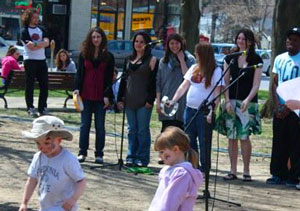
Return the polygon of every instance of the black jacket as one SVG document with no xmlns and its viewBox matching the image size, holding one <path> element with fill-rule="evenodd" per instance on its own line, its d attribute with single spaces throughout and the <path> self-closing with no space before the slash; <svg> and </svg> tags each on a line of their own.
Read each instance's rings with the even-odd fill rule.
<svg viewBox="0 0 300 211">
<path fill-rule="evenodd" d="M 104 97 L 108 97 L 112 102 L 113 97 L 112 82 L 115 65 L 114 57 L 110 52 L 109 55 L 107 67 L 105 71 L 104 72 Z M 83 54 L 80 54 L 78 62 L 78 69 L 75 76 L 74 86 L 74 90 L 79 90 L 80 95 L 83 87 L 83 84 L 85 73 L 84 59 L 82 55 Z"/>
</svg>

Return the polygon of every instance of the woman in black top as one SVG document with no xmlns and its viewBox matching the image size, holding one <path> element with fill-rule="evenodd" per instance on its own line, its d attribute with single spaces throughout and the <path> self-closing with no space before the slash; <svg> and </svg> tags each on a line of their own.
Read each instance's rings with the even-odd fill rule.
<svg viewBox="0 0 300 211">
<path fill-rule="evenodd" d="M 128 135 L 129 142 L 128 147 L 128 152 L 126 160 L 126 165 L 148 166 L 150 159 L 150 148 L 151 142 L 150 129 L 149 127 L 153 104 L 155 99 L 156 91 L 155 87 L 156 83 L 156 79 L 157 59 L 151 55 L 151 49 L 149 44 L 152 41 L 149 35 L 143 32 L 138 32 L 133 39 L 133 54 L 125 61 L 124 68 L 123 77 L 121 81 L 118 96 L 118 108 L 123 109 L 125 102 L 125 110 L 127 118 L 129 134 Z"/>
<path fill-rule="evenodd" d="M 243 174 L 243 181 L 251 181 L 250 171 L 249 167 L 252 149 L 249 137 L 251 133 L 258 134 L 261 132 L 261 127 L 257 101 L 257 94 L 259 89 L 261 77 L 261 68 L 242 70 L 242 68 L 263 63 L 262 59 L 255 52 L 255 38 L 253 32 L 247 29 L 242 29 L 237 34 L 235 40 L 236 46 L 236 52 L 241 51 L 247 51 L 246 55 L 234 56 L 229 56 L 225 58 L 224 70 L 230 65 L 230 69 L 225 76 L 225 81 L 227 85 L 238 77 L 243 71 L 248 71 L 238 81 L 238 82 L 231 86 L 229 90 L 225 93 L 226 107 L 225 117 L 226 121 L 226 134 L 229 140 L 229 144 L 228 148 L 231 167 L 231 172 L 223 178 L 226 180 L 232 180 L 237 178 L 238 141 L 240 138 L 242 156 L 244 165 Z"/>
</svg>

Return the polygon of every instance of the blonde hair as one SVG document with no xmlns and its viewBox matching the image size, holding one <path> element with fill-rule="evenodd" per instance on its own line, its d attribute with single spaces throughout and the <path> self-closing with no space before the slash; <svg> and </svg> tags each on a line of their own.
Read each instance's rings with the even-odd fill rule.
<svg viewBox="0 0 300 211">
<path fill-rule="evenodd" d="M 155 151 L 158 151 L 166 149 L 171 149 L 175 146 L 178 146 L 181 151 L 184 152 L 186 160 L 192 163 L 193 167 L 196 168 L 198 167 L 198 154 L 190 147 L 189 138 L 181 129 L 177 127 L 169 126 L 159 135 L 158 136 L 155 141 L 154 146 Z"/>
</svg>

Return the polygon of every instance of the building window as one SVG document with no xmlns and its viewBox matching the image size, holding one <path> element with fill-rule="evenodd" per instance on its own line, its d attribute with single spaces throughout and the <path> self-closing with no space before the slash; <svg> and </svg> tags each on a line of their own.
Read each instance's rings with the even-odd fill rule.
<svg viewBox="0 0 300 211">
<path fill-rule="evenodd" d="M 107 37 L 108 40 L 117 39 L 121 39 L 123 38 L 124 18 L 125 5 L 124 1 L 120 0 L 93 0 L 92 3 L 92 9 L 91 26 L 93 27 L 97 26 L 101 28 L 105 33 Z"/>
<path fill-rule="evenodd" d="M 180 5 L 180 0 L 151 0 L 145 1 L 133 0 L 132 26 L 132 36 L 138 31 L 145 31 L 150 35 L 152 39 L 161 39 L 166 40 L 167 35 L 175 32 L 179 32 L 180 14 L 180 7 L 177 6 Z"/>
</svg>

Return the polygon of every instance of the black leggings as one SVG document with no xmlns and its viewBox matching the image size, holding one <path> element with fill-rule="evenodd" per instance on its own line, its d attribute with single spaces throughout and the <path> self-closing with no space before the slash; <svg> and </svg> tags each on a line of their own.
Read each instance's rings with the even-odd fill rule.
<svg viewBox="0 0 300 211">
<path fill-rule="evenodd" d="M 46 108 L 47 108 L 48 88 L 48 68 L 46 62 L 46 60 L 25 60 L 24 63 L 26 78 L 25 98 L 28 111 L 30 108 L 34 108 L 33 101 L 34 88 L 35 78 L 38 81 L 40 90 L 38 105 L 38 110 L 39 112 L 43 112 L 45 107 Z"/>
</svg>

